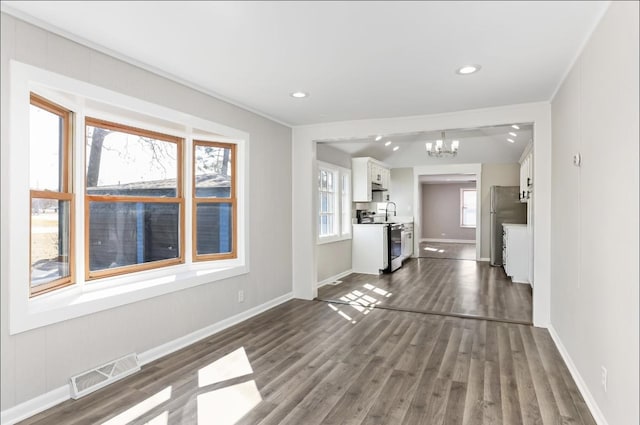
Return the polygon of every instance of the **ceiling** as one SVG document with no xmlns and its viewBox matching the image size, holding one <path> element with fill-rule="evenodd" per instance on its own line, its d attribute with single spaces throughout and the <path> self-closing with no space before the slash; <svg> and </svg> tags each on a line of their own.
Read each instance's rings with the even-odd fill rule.
<svg viewBox="0 0 640 425">
<path fill-rule="evenodd" d="M 65 2 L 2 1 L 3 10 L 70 38 L 292 126 L 335 121 L 430 114 L 537 101 L 549 100 L 609 3 L 589 1 L 401 2 L 266 2 L 159 1 Z M 480 64 L 482 69 L 473 75 L 457 75 L 455 69 L 468 64 Z M 298 90 L 310 93 L 306 99 L 294 99 L 288 94 Z"/>
<path fill-rule="evenodd" d="M 454 157 L 433 158 L 428 156 L 424 144 L 442 138 L 441 132 L 418 132 L 398 134 L 374 135 L 364 138 L 347 138 L 317 141 L 324 144 L 347 153 L 352 157 L 372 157 L 384 162 L 393 168 L 412 167 L 420 165 L 477 163 L 492 164 L 517 163 L 528 144 L 532 142 L 533 136 L 533 126 L 529 123 L 514 123 L 519 129 L 514 128 L 510 125 L 503 125 L 470 129 L 446 130 L 444 140 L 449 147 L 452 140 L 459 140 L 459 153 Z M 514 140 L 512 144 L 508 139 Z M 394 151 L 395 146 L 399 148 Z"/>
</svg>

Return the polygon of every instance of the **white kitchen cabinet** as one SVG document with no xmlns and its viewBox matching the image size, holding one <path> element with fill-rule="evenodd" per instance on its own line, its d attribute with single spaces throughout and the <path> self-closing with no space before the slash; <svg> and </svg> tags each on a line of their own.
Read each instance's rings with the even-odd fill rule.
<svg viewBox="0 0 640 425">
<path fill-rule="evenodd" d="M 528 202 L 531 197 L 533 186 L 533 157 L 530 145 L 525 150 L 521 158 L 520 163 L 520 185 L 519 198 L 521 202 Z"/>
<path fill-rule="evenodd" d="M 353 224 L 352 249 L 352 272 L 356 273 L 375 274 L 379 274 L 388 267 L 388 224 Z"/>
<path fill-rule="evenodd" d="M 503 223 L 503 262 L 506 275 L 511 277 L 513 282 L 520 283 L 529 283 L 529 238 L 526 224 L 511 224 Z"/>
<path fill-rule="evenodd" d="M 379 189 L 388 189 L 390 182 L 390 170 L 382 163 L 370 157 L 362 157 L 360 158 L 352 158 L 352 192 L 354 202 L 370 202 L 373 200 L 372 195 L 373 183 L 377 184 Z"/>
<path fill-rule="evenodd" d="M 414 228 L 413 223 L 404 223 L 404 228 L 402 234 L 402 254 L 403 260 L 409 258 L 413 255 L 414 245 L 413 232 Z"/>
</svg>

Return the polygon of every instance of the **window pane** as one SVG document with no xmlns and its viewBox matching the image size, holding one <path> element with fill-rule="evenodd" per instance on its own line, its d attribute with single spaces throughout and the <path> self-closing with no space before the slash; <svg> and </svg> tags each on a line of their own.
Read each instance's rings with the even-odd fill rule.
<svg viewBox="0 0 640 425">
<path fill-rule="evenodd" d="M 476 204 L 476 190 L 464 190 L 463 193 L 463 206 L 467 208 L 475 208 Z"/>
<path fill-rule="evenodd" d="M 63 118 L 37 106 L 30 105 L 30 142 L 29 140 L 30 152 L 29 164 L 30 172 L 30 189 L 35 190 L 39 190 L 62 191 L 61 176 L 61 171 L 62 167 L 61 163 L 62 157 L 61 152 L 63 148 Z"/>
<path fill-rule="evenodd" d="M 232 164 L 232 149 L 230 148 L 205 145 L 195 145 L 195 173 L 196 197 L 231 198 Z"/>
<path fill-rule="evenodd" d="M 177 193 L 177 144 L 148 137 L 87 125 L 86 153 L 87 181 L 87 193 L 95 195 L 144 196 L 175 197 Z"/>
<path fill-rule="evenodd" d="M 474 209 L 464 209 L 463 214 L 463 225 L 468 226 L 475 226 L 476 224 L 476 210 Z"/>
<path fill-rule="evenodd" d="M 167 203 L 140 203 L 130 202 L 124 203 L 90 202 L 89 239 L 90 270 L 94 271 L 145 263 L 179 257 L 179 222 L 180 208 L 179 204 Z"/>
<path fill-rule="evenodd" d="M 197 255 L 229 253 L 233 251 L 233 207 L 231 203 L 201 203 L 196 206 L 197 234 Z"/>
<path fill-rule="evenodd" d="M 34 198 L 32 202 L 31 223 L 31 287 L 34 288 L 70 275 L 69 259 L 70 241 L 70 202 L 50 199 Z"/>
</svg>

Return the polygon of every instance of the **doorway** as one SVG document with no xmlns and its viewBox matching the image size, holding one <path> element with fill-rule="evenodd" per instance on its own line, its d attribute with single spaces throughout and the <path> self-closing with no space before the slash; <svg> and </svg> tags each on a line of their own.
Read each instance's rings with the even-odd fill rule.
<svg viewBox="0 0 640 425">
<path fill-rule="evenodd" d="M 419 247 L 416 256 L 420 258 L 433 258 L 476 261 L 476 241 L 477 213 L 477 197 L 476 176 L 472 174 L 444 174 L 419 176 L 421 213 L 419 218 L 421 230 L 419 241 Z"/>
</svg>

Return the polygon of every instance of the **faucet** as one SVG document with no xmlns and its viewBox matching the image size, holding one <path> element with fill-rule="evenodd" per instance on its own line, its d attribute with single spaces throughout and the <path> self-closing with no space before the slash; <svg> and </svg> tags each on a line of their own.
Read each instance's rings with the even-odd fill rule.
<svg viewBox="0 0 640 425">
<path fill-rule="evenodd" d="M 394 209 L 393 212 L 395 217 L 397 214 L 397 205 L 393 202 L 390 201 L 386 203 L 385 212 L 385 222 L 389 221 L 388 220 L 389 204 L 393 204 L 394 205 Z"/>
</svg>

